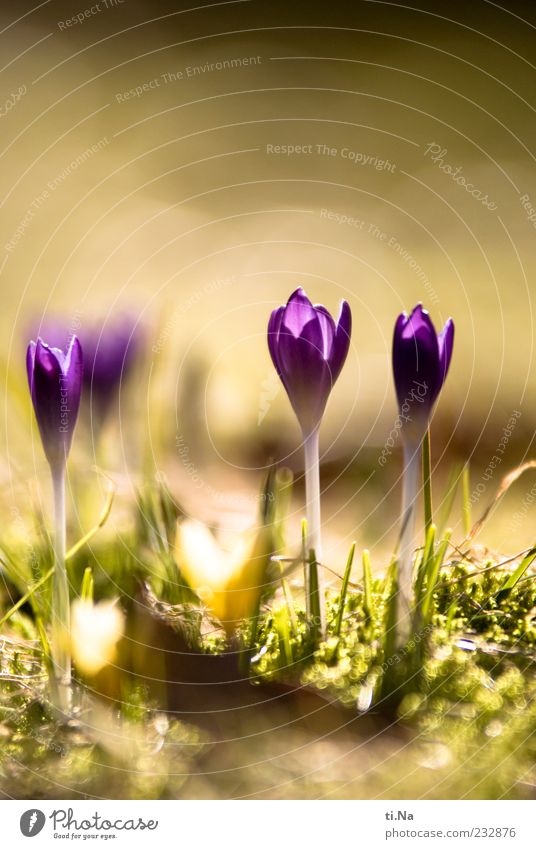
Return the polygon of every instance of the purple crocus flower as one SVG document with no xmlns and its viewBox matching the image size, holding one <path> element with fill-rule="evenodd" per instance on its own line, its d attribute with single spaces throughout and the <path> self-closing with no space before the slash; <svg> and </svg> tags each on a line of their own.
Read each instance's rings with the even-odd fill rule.
<svg viewBox="0 0 536 849">
<path fill-rule="evenodd" d="M 73 336 L 65 351 L 48 345 L 39 338 L 36 342 L 30 342 L 27 351 L 27 370 L 31 396 L 44 450 L 53 473 L 64 467 L 71 445 L 79 409 L 82 385 L 83 363 L 81 346 L 77 337 Z"/>
<path fill-rule="evenodd" d="M 454 322 L 449 318 L 440 334 L 438 335 L 427 311 L 423 309 L 422 304 L 418 304 L 409 316 L 403 312 L 397 319 L 394 330 L 392 360 L 395 385 L 404 434 L 410 437 L 421 438 L 428 424 L 436 400 L 444 383 L 451 360 L 454 338 Z"/>
<path fill-rule="evenodd" d="M 302 288 L 298 288 L 290 297 L 286 306 L 281 306 L 272 312 L 268 327 L 268 345 L 273 362 L 286 390 L 294 410 L 305 435 L 311 433 L 320 423 L 330 392 L 342 369 L 349 349 L 351 329 L 351 310 L 346 300 L 342 302 L 337 324 L 324 306 L 312 304 Z"/>
<path fill-rule="evenodd" d="M 433 408 L 446 378 L 452 356 L 454 337 L 454 323 L 449 318 L 439 336 L 427 312 L 419 303 L 409 316 L 402 312 L 395 324 L 393 343 L 393 371 L 399 409 L 404 458 L 401 528 L 398 556 L 398 588 L 396 633 L 399 645 L 405 644 L 410 634 L 412 615 L 413 558 L 415 544 L 415 508 L 421 480 L 421 447 L 424 442 L 427 461 L 426 468 L 429 469 L 429 437 L 425 440 Z M 425 520 L 431 525 L 432 517 L 431 485 L 428 471 L 424 483 L 428 496 L 425 500 Z"/>
<path fill-rule="evenodd" d="M 349 350 L 351 327 L 351 312 L 347 301 L 342 302 L 337 323 L 324 306 L 312 304 L 301 287 L 290 296 L 287 304 L 272 311 L 268 326 L 268 345 L 273 362 L 286 390 L 301 427 L 304 441 L 307 532 L 307 548 L 309 556 L 313 554 L 320 567 L 318 571 L 318 590 L 320 605 L 320 632 L 325 635 L 325 611 L 321 543 L 319 454 L 319 431 L 322 418 L 330 392 L 341 371 Z M 311 612 L 311 592 L 310 571 L 306 580 L 307 610 Z"/>
<path fill-rule="evenodd" d="M 53 672 L 53 696 L 58 708 L 65 712 L 69 710 L 71 705 L 70 609 L 69 584 L 65 565 L 66 537 L 65 482 L 66 462 L 70 449 L 79 409 L 82 386 L 83 362 L 81 345 L 77 337 L 73 336 L 65 350 L 47 345 L 41 338 L 29 344 L 27 351 L 27 371 L 31 396 L 45 454 L 50 466 L 53 486 L 55 519 L 54 558 L 55 563 L 51 603 L 51 618 L 52 636 L 50 640 Z"/>
</svg>

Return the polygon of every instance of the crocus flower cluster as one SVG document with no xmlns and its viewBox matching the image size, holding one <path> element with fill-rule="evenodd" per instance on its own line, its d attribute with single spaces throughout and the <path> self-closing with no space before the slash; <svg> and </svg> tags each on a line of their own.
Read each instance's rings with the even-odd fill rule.
<svg viewBox="0 0 536 849">
<path fill-rule="evenodd" d="M 312 304 L 302 289 L 297 289 L 291 296 L 286 306 L 281 306 L 272 313 L 268 325 L 268 345 L 273 362 L 286 390 L 301 427 L 304 441 L 308 535 L 308 549 L 314 550 L 317 561 L 321 556 L 320 539 L 320 504 L 318 431 L 330 392 L 341 371 L 348 353 L 351 330 L 351 312 L 347 302 L 343 301 L 337 323 L 324 306 Z M 393 343 L 393 371 L 401 421 L 405 463 L 402 520 L 402 535 L 399 556 L 400 621 L 408 610 L 411 590 L 411 566 L 414 530 L 414 509 L 418 488 L 421 447 L 435 404 L 447 374 L 453 350 L 454 326 L 450 318 L 438 336 L 428 314 L 419 303 L 409 316 L 403 312 L 396 320 Z M 403 639 L 404 627 L 400 623 L 399 629 Z"/>
<path fill-rule="evenodd" d="M 27 349 L 28 381 L 43 448 L 51 470 L 54 493 L 56 526 L 55 543 L 55 569 L 52 608 L 52 650 L 58 705 L 65 710 L 69 707 L 70 653 L 73 644 L 80 655 L 79 644 L 71 640 L 69 592 L 65 562 L 65 470 L 79 410 L 83 384 L 88 391 L 100 421 L 107 416 L 124 374 L 129 370 L 139 349 L 140 336 L 131 322 L 123 318 L 105 330 L 86 330 L 82 344 L 74 335 L 64 347 L 55 347 L 38 338 Z M 302 431 L 304 445 L 307 530 L 307 562 L 316 561 L 318 569 L 321 621 L 320 630 L 325 634 L 325 617 L 323 601 L 320 526 L 319 432 L 329 395 L 343 368 L 349 350 L 352 320 L 349 304 L 342 300 L 337 321 L 323 305 L 314 305 L 299 287 L 284 304 L 273 311 L 268 324 L 268 344 L 273 363 L 283 384 Z M 438 335 L 428 314 L 419 303 L 409 316 L 403 312 L 396 321 L 393 340 L 393 371 L 400 416 L 405 465 L 401 538 L 398 565 L 400 597 L 398 629 L 403 636 L 406 631 L 410 603 L 415 501 L 418 491 L 421 448 L 436 402 L 448 372 L 453 350 L 454 326 L 450 318 Z M 192 585 L 205 590 L 205 600 L 230 633 L 239 619 L 250 614 L 257 606 L 273 546 L 272 529 L 268 523 L 243 539 L 236 551 L 229 555 L 221 551 L 206 527 L 191 520 L 182 524 L 177 545 L 181 569 Z M 83 632 L 89 620 L 86 608 L 77 608 L 77 631 Z M 109 655 L 107 648 L 91 658 L 92 670 L 102 667 L 101 659 Z M 123 626 L 112 611 L 114 640 Z"/>
</svg>

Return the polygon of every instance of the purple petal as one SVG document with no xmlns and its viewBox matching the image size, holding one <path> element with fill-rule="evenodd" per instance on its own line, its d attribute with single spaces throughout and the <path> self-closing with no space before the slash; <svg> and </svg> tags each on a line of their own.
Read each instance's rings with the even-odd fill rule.
<svg viewBox="0 0 536 849">
<path fill-rule="evenodd" d="M 437 343 L 437 335 L 433 324 L 427 310 L 423 309 L 422 304 L 418 304 L 414 309 L 405 323 L 402 332 L 403 339 L 415 339 L 433 347 L 434 339 Z"/>
<path fill-rule="evenodd" d="M 302 288 L 300 287 L 293 292 L 288 301 L 284 311 L 282 326 L 290 333 L 296 337 L 300 336 L 305 325 L 316 317 L 316 311 Z"/>
<path fill-rule="evenodd" d="M 37 374 L 38 372 L 48 379 L 61 379 L 62 373 L 62 369 L 60 360 L 58 356 L 58 350 L 50 347 L 39 338 L 36 344 L 34 366 L 34 380 L 37 380 Z"/>
<path fill-rule="evenodd" d="M 271 357 L 275 367 L 280 377 L 282 376 L 278 360 L 278 337 L 282 319 L 285 307 L 281 306 L 272 312 L 268 324 L 268 345 Z"/>
<path fill-rule="evenodd" d="M 447 375 L 452 356 L 455 330 L 452 318 L 449 318 L 438 337 L 439 357 L 440 365 L 441 383 L 443 384 Z"/>
<path fill-rule="evenodd" d="M 323 305 L 318 304 L 313 306 L 320 322 L 323 338 L 323 355 L 328 361 L 332 355 L 336 332 L 336 327 L 334 319 L 329 312 Z"/>
<path fill-rule="evenodd" d="M 34 374 L 35 360 L 36 344 L 33 340 L 29 344 L 27 349 L 26 362 L 28 381 L 29 386 L 31 395 L 33 401 L 34 395 L 34 387 L 33 389 L 34 381 Z"/>
<path fill-rule="evenodd" d="M 350 307 L 347 301 L 343 300 L 341 304 L 338 321 L 337 322 L 335 336 L 330 363 L 332 382 L 334 384 L 340 374 L 348 353 L 350 342 L 352 326 L 352 317 Z"/>
<path fill-rule="evenodd" d="M 73 424 L 73 429 L 78 415 L 81 397 L 83 373 L 83 356 L 80 340 L 73 335 L 66 353 L 63 365 L 63 370 L 65 387 L 69 395 L 70 413 Z"/>
<path fill-rule="evenodd" d="M 395 323 L 393 338 L 393 340 L 398 340 L 402 338 L 402 335 L 409 318 L 406 312 L 402 312 L 398 317 Z"/>
<path fill-rule="evenodd" d="M 300 334 L 300 338 L 309 343 L 314 352 L 324 359 L 327 359 L 325 353 L 326 345 L 332 346 L 333 338 L 331 335 L 331 329 L 324 316 L 320 313 L 315 313 L 314 318 L 305 324 Z"/>
</svg>

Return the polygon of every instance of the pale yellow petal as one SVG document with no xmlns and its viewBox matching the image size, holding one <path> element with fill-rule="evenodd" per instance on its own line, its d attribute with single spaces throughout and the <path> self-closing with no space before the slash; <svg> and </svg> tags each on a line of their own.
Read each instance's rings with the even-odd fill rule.
<svg viewBox="0 0 536 849">
<path fill-rule="evenodd" d="M 72 608 L 71 636 L 72 652 L 76 668 L 83 674 L 87 676 L 93 676 L 115 659 L 117 644 L 123 633 L 125 616 L 114 601 L 104 601 L 94 604 L 89 601 L 78 600 L 73 603 Z"/>
</svg>

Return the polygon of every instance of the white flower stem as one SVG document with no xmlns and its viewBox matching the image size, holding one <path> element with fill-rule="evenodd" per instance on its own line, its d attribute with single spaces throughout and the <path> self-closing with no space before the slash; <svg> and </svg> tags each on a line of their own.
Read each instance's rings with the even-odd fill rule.
<svg viewBox="0 0 536 849">
<path fill-rule="evenodd" d="M 70 613 L 69 584 L 65 564 L 66 542 L 65 476 L 65 465 L 53 472 L 52 477 L 53 483 L 55 526 L 54 547 L 55 569 L 53 579 L 51 613 L 52 636 L 51 649 L 54 670 L 57 707 L 63 711 L 69 711 L 71 704 L 71 665 L 70 642 Z"/>
<path fill-rule="evenodd" d="M 322 559 L 321 538 L 320 485 L 319 456 L 319 435 L 320 425 L 304 436 L 305 472 L 307 534 L 306 544 L 308 553 L 313 550 L 317 564 L 320 617 L 319 629 L 323 638 L 326 632 L 324 582 L 323 566 L 321 564 Z M 306 585 L 306 593 L 308 599 L 310 589 L 309 585 Z"/>
<path fill-rule="evenodd" d="M 402 521 L 398 559 L 398 589 L 397 612 L 397 642 L 399 646 L 406 643 L 409 638 L 411 629 L 412 596 L 413 586 L 413 557 L 415 545 L 415 511 L 420 479 L 421 443 L 410 442 L 404 444 L 403 496 L 402 501 Z"/>
</svg>

